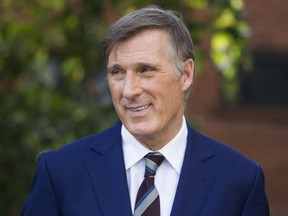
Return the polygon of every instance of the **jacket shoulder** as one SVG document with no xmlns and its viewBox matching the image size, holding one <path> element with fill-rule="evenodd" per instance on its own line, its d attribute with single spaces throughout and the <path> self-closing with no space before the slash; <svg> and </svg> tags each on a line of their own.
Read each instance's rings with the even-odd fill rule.
<svg viewBox="0 0 288 216">
<path fill-rule="evenodd" d="M 228 145 L 216 140 L 190 128 L 189 131 L 190 135 L 190 141 L 192 145 L 192 149 L 204 160 L 209 159 L 214 163 L 210 163 L 213 168 L 211 169 L 216 169 L 228 175 L 233 176 L 247 178 L 245 177 L 253 178 L 260 166 L 257 162 L 251 159 L 244 154 L 238 150 Z"/>
<path fill-rule="evenodd" d="M 38 158 L 45 155 L 46 160 L 53 161 L 63 161 L 69 162 L 82 159 L 87 160 L 91 154 L 92 155 L 95 156 L 95 152 L 100 154 L 107 150 L 115 145 L 115 142 L 119 142 L 119 136 L 121 136 L 121 123 L 118 123 L 111 127 L 98 133 L 93 134 L 79 139 L 67 144 L 65 144 L 58 149 L 44 151 L 39 154 Z"/>
</svg>

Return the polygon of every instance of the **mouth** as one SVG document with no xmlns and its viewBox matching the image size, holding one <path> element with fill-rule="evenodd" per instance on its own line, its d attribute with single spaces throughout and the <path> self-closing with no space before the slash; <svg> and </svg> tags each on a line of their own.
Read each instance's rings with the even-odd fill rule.
<svg viewBox="0 0 288 216">
<path fill-rule="evenodd" d="M 134 107 L 128 107 L 126 108 L 130 111 L 137 112 L 147 109 L 151 104 L 148 104 L 146 105 Z"/>
</svg>

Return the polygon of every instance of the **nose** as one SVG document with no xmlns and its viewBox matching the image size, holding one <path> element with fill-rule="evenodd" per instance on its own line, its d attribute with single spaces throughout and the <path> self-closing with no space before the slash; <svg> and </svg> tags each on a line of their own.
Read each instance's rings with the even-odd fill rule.
<svg viewBox="0 0 288 216">
<path fill-rule="evenodd" d="M 142 89 L 140 85 L 140 79 L 136 74 L 127 72 L 124 82 L 122 94 L 126 99 L 132 99 L 136 96 L 140 95 L 142 91 Z"/>
</svg>

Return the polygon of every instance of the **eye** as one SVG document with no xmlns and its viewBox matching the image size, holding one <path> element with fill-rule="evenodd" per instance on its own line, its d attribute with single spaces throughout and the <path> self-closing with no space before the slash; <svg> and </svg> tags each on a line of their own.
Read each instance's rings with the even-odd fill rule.
<svg viewBox="0 0 288 216">
<path fill-rule="evenodd" d="M 116 79 L 122 79 L 125 75 L 125 71 L 124 71 L 120 69 L 111 69 L 113 70 L 109 70 L 108 73 L 108 77 Z"/>
<path fill-rule="evenodd" d="M 141 69 L 141 73 L 151 72 L 154 71 L 154 68 L 147 66 L 146 66 Z"/>
<path fill-rule="evenodd" d="M 115 69 L 110 71 L 109 70 L 109 74 L 113 76 L 114 75 L 120 74 L 121 72 L 121 70 L 117 69 Z"/>
</svg>

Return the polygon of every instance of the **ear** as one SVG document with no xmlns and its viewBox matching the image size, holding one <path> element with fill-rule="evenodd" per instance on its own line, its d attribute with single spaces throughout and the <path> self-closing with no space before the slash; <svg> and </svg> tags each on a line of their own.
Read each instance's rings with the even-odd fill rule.
<svg viewBox="0 0 288 216">
<path fill-rule="evenodd" d="M 194 63 L 193 59 L 189 58 L 191 59 L 186 60 L 184 64 L 184 70 L 181 78 L 182 86 L 182 90 L 185 91 L 190 87 L 193 81 L 194 73 Z"/>
</svg>

